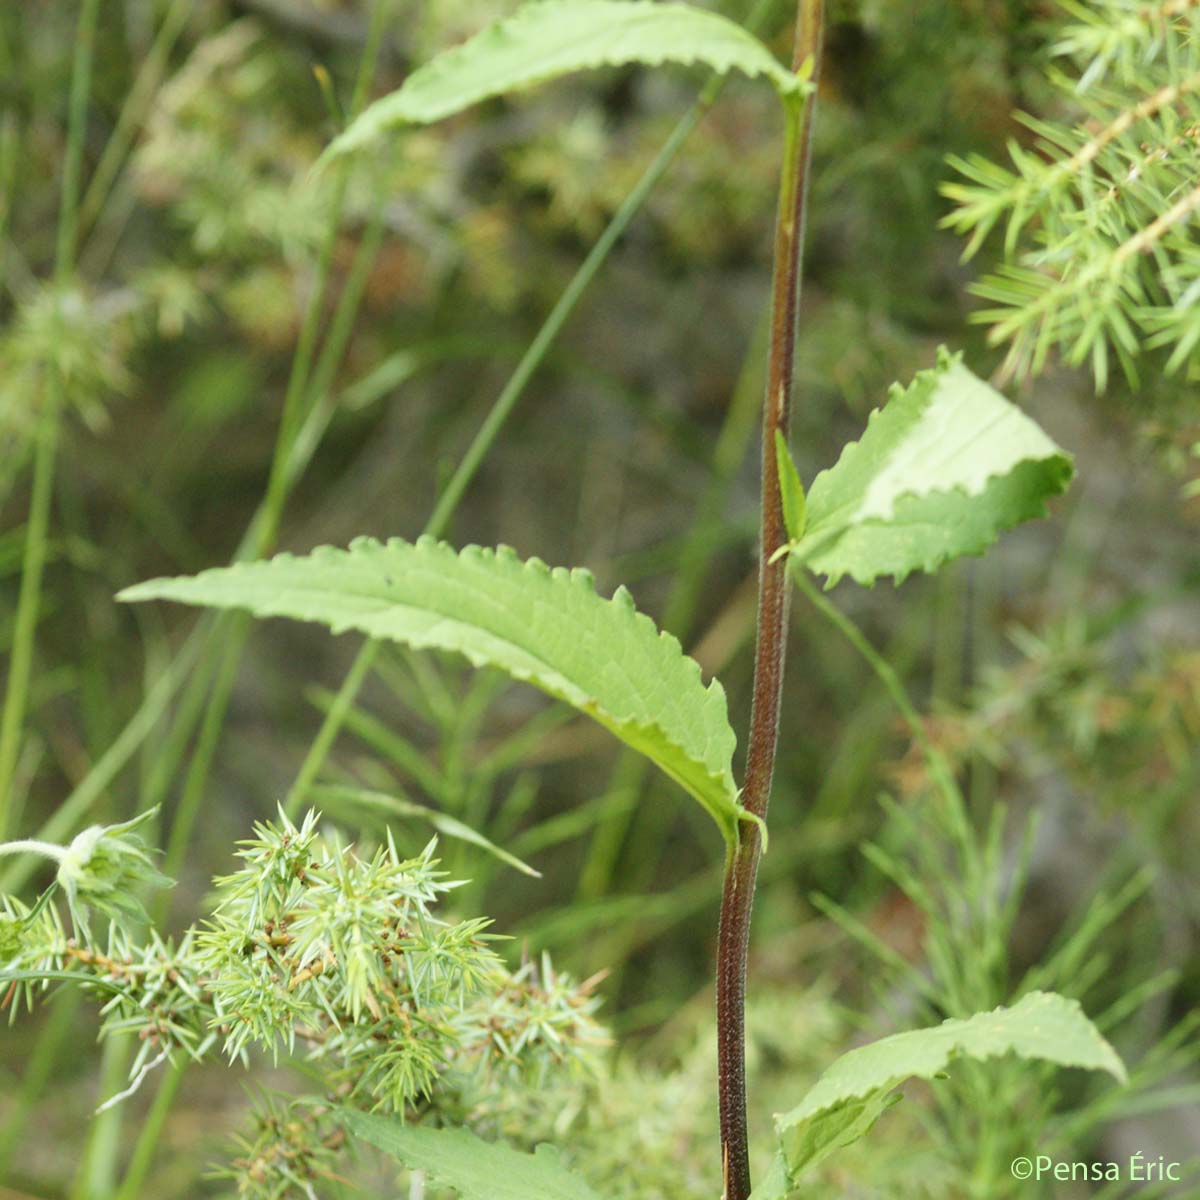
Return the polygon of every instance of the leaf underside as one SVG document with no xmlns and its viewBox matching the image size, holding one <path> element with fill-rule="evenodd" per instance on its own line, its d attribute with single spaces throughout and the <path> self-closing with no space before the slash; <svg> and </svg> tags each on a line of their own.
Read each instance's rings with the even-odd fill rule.
<svg viewBox="0 0 1200 1200">
<path fill-rule="evenodd" d="M 531 684 L 594 718 L 690 792 L 712 814 L 728 841 L 736 839 L 740 810 L 731 765 L 735 741 L 720 683 L 703 684 L 699 666 L 670 634 L 660 632 L 622 587 L 609 601 L 598 595 L 589 571 L 548 567 L 535 558 L 522 562 L 512 549 L 454 548 L 428 537 L 413 543 L 359 538 L 346 550 L 323 546 L 306 556 L 280 555 L 271 560 L 206 571 L 194 577 L 152 580 L 122 591 L 119 600 L 167 599 L 210 607 L 247 609 L 258 617 L 277 616 L 322 623 L 337 633 L 351 630 L 418 648 L 459 652 L 477 667 L 492 666 Z"/>
<path fill-rule="evenodd" d="M 872 413 L 862 439 L 846 446 L 836 466 L 817 475 L 807 495 L 807 524 L 790 557 L 793 564 L 827 576 L 830 587 L 846 574 L 865 586 L 890 573 L 898 583 L 914 570 L 932 572 L 951 558 L 982 553 L 1003 530 L 1046 513 L 1046 500 L 1064 490 L 1073 474 L 1072 460 L 1030 418 L 963 366 L 959 357 L 941 353 L 937 368 L 920 373 L 908 389 L 895 389 L 886 407 Z"/>
<path fill-rule="evenodd" d="M 512 17 L 496 22 L 462 44 L 443 52 L 411 74 L 398 90 L 370 105 L 327 149 L 326 159 L 357 149 L 396 125 L 433 123 L 488 98 L 527 88 L 579 70 L 636 63 L 654 66 L 664 63 L 703 64 L 722 74 L 734 69 L 750 76 L 766 76 L 784 98 L 802 93 L 805 85 L 797 75 L 786 69 L 760 41 L 730 20 L 711 12 L 681 4 L 663 4 L 634 0 L 541 0 L 523 6 Z"/>
<path fill-rule="evenodd" d="M 484 1140 L 465 1129 L 435 1129 L 403 1123 L 400 1118 L 345 1111 L 342 1120 L 353 1135 L 372 1144 L 411 1169 L 424 1171 L 432 1181 L 455 1190 L 463 1200 L 600 1200 L 586 1182 L 563 1165 L 557 1151 L 549 1145 L 540 1145 L 532 1155 Z"/>
<path fill-rule="evenodd" d="M 884 1110 L 900 1098 L 893 1090 L 908 1078 L 934 1079 L 959 1056 L 982 1060 L 1009 1054 L 1063 1066 L 1106 1071 L 1123 1082 L 1126 1072 L 1116 1053 L 1074 1001 L 1053 993 L 1031 992 L 1012 1008 L 1000 1008 L 965 1019 L 949 1020 L 938 1026 L 897 1034 L 847 1052 L 826 1071 L 796 1109 L 775 1118 L 781 1154 L 767 1181 L 755 1191 L 753 1200 L 779 1200 L 787 1195 L 801 1173 L 867 1133 Z"/>
</svg>

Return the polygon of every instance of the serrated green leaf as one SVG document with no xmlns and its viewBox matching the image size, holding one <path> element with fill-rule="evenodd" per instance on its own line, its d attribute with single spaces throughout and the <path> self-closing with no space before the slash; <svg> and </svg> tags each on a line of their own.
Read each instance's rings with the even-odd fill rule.
<svg viewBox="0 0 1200 1200">
<path fill-rule="evenodd" d="M 124 590 L 117 598 L 128 601 L 166 599 L 211 607 L 247 609 L 259 617 L 279 616 L 322 623 L 337 633 L 352 630 L 419 648 L 460 652 L 475 666 L 494 666 L 585 712 L 644 755 L 698 799 L 717 822 L 727 840 L 736 839 L 741 810 L 731 764 L 736 739 L 729 724 L 724 693 L 718 681 L 703 685 L 698 664 L 683 654 L 679 642 L 638 611 L 624 588 L 607 601 L 597 594 L 589 571 L 549 568 L 535 558 L 523 563 L 512 550 L 466 547 L 461 553 L 428 537 L 412 543 L 361 538 L 345 550 L 325 546 L 306 556 L 280 555 L 271 560 L 206 571 L 197 576 L 154 580 Z"/>
<path fill-rule="evenodd" d="M 512 16 L 491 25 L 461 45 L 445 51 L 411 74 L 398 90 L 369 106 L 328 148 L 325 159 L 362 146 L 394 126 L 436 122 L 485 99 L 543 83 L 574 71 L 623 64 L 701 63 L 722 74 L 731 70 L 768 78 L 783 97 L 802 95 L 809 85 L 784 67 L 758 39 L 721 15 L 685 5 L 652 3 L 641 0 L 541 0 L 524 6 Z"/>
<path fill-rule="evenodd" d="M 1012 1008 L 1000 1008 L 965 1019 L 949 1020 L 936 1027 L 901 1033 L 853 1050 L 842 1056 L 825 1072 L 796 1109 L 775 1119 L 783 1157 L 791 1182 L 839 1148 L 850 1144 L 867 1133 L 884 1110 L 900 1098 L 892 1091 L 908 1078 L 932 1079 L 944 1072 L 956 1058 L 988 1059 L 1011 1053 L 1021 1058 L 1041 1060 L 1062 1066 L 1107 1071 L 1123 1083 L 1126 1077 L 1121 1060 L 1075 1002 L 1053 993 L 1031 992 Z"/>
<path fill-rule="evenodd" d="M 777 429 L 775 433 L 775 445 L 778 477 L 785 525 L 789 536 L 793 541 L 798 541 L 804 534 L 807 520 L 805 491 L 783 434 Z"/>
<path fill-rule="evenodd" d="M 889 573 L 899 582 L 913 570 L 933 571 L 951 558 L 980 553 L 1005 529 L 1044 513 L 1046 499 L 1065 490 L 1073 473 L 1072 460 L 1022 411 L 964 367 L 958 357 L 941 353 L 937 368 L 920 373 L 908 389 L 894 388 L 887 406 L 872 413 L 862 440 L 846 446 L 836 466 L 817 475 L 807 495 L 807 532 L 791 552 L 791 562 L 827 576 L 831 587 L 846 573 L 863 585 Z"/>
<path fill-rule="evenodd" d="M 387 1117 L 346 1110 L 341 1117 L 346 1127 L 355 1136 L 377 1147 L 409 1168 L 424 1171 L 432 1181 L 455 1190 L 462 1200 L 600 1200 L 585 1180 L 564 1166 L 556 1149 L 549 1145 L 539 1145 L 532 1155 L 497 1143 L 488 1142 L 463 1128 L 435 1129 L 403 1123 L 399 1117 Z"/>
</svg>

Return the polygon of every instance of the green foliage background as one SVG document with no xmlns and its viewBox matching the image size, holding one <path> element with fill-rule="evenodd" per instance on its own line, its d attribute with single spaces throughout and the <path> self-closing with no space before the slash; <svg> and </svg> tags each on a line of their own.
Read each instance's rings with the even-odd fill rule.
<svg viewBox="0 0 1200 1200">
<path fill-rule="evenodd" d="M 336 338 L 338 300 L 361 283 L 362 300 L 342 351 L 314 369 L 311 396 L 332 415 L 281 516 L 281 549 L 419 533 L 489 406 L 579 263 L 701 85 L 694 72 L 605 71 L 407 134 L 348 173 L 337 235 L 326 236 L 340 183 L 307 172 L 338 127 L 313 68 L 347 109 L 369 25 L 365 3 L 312 0 L 101 1 L 86 126 L 77 268 L 55 285 L 56 225 L 77 4 L 0 6 L 0 646 L 11 646 L 46 363 L 58 364 L 70 401 L 58 448 L 44 589 L 10 834 L 38 829 L 114 743 L 193 625 L 189 612 L 116 605 L 117 590 L 152 575 L 192 573 L 231 558 L 265 492 L 306 304 L 327 269 L 317 334 Z M 1018 397 L 1076 458 L 1081 480 L 1051 520 L 1009 535 L 995 556 L 901 586 L 835 593 L 911 686 L 936 746 L 964 773 L 981 827 L 1008 806 L 992 866 L 1011 880 L 1025 814 L 1040 813 L 1010 955 L 963 968 L 962 1002 L 1052 957 L 1060 987 L 1098 1013 L 1138 995 L 1110 1035 L 1136 1064 L 1200 999 L 1200 899 L 1193 858 L 1200 702 L 1193 474 L 1200 410 L 1186 383 L 1145 368 L 1137 391 L 1119 378 L 1097 399 L 1090 378 L 1057 367 Z M 749 696 L 761 346 L 781 124 L 770 90 L 733 79 L 597 277 L 466 494 L 445 536 L 592 569 L 604 595 L 621 583 L 726 686 L 735 727 L 744 728 Z M 493 1131 L 569 1133 L 598 1188 L 618 1179 L 630 1145 L 644 1166 L 636 1195 L 713 1194 L 709 980 L 719 879 L 709 818 L 539 694 L 443 660 L 384 654 L 321 777 L 442 807 L 539 869 L 527 879 L 463 843 L 442 844 L 464 914 L 485 912 L 532 953 L 546 949 L 579 977 L 608 969 L 603 1015 L 623 1040 L 616 1067 L 597 1096 L 492 1115 Z M 1001 359 L 973 326 L 960 238 L 940 229 L 947 154 L 1002 156 L 1007 137 L 1032 142 L 1014 108 L 1051 118 L 1074 112 L 1044 71 L 1062 17 L 1036 0 L 834 0 L 817 138 L 793 444 L 806 481 L 860 429 L 891 383 L 931 364 L 937 343 L 963 344 L 981 376 Z M 756 931 L 752 1105 L 763 1130 L 857 1034 L 904 1027 L 935 919 L 904 884 L 935 863 L 966 896 L 974 886 L 932 808 L 924 763 L 860 661 L 797 596 L 783 735 Z M 88 819 L 120 821 L 161 800 L 181 884 L 170 896 L 170 921 L 188 921 L 231 846 L 285 794 L 357 647 L 306 627 L 274 623 L 224 631 L 187 671 L 186 700 L 167 710 L 128 767 L 96 797 Z M 29 1195 L 113 1197 L 153 1091 L 83 1131 L 86 1114 L 124 1080 L 119 1054 L 92 1051 L 96 1016 L 68 992 L 0 1040 L 0 1181 Z M 1016 1195 L 967 1191 L 973 1127 L 924 1097 L 823 1181 L 832 1196 L 867 1178 L 881 1195 Z M 245 1097 L 223 1071 L 189 1072 L 167 1117 L 147 1196 L 227 1194 L 198 1175 L 244 1118 Z M 1196 1146 L 1192 1044 L 1185 1035 L 1153 1071 L 1194 1105 L 1063 1129 L 1064 1157 L 1137 1148 L 1186 1159 Z M 515 3 L 395 0 L 385 26 L 375 93 Z M 195 732 L 221 656 L 231 647 L 231 707 L 218 728 Z M 1096 892 L 1115 897 L 1085 952 L 1053 954 Z M 792 12 L 774 4 L 764 36 L 786 58 Z M 369 811 L 329 806 L 347 829 L 379 827 Z M 1011 1132 L 1038 1152 L 1037 1105 Z M 419 820 L 395 826 L 411 853 L 429 836 Z M 943 1131 L 927 1152 L 909 1150 L 921 1122 Z M 249 1079 L 293 1088 L 294 1078 L 262 1070 Z"/>
</svg>

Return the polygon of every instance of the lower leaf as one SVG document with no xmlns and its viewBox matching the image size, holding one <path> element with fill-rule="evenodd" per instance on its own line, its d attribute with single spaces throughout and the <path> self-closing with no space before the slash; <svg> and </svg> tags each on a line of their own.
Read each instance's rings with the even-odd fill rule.
<svg viewBox="0 0 1200 1200">
<path fill-rule="evenodd" d="M 407 1124 L 397 1117 L 386 1117 L 348 1110 L 342 1116 L 349 1133 L 373 1145 L 411 1169 L 425 1172 L 431 1180 L 456 1191 L 463 1200 L 601 1200 L 583 1179 L 563 1165 L 557 1150 L 549 1145 L 540 1145 L 532 1155 L 501 1144 L 488 1142 L 462 1127 L 437 1129 Z"/>
<path fill-rule="evenodd" d="M 954 1059 L 963 1056 L 980 1060 L 1009 1054 L 1068 1067 L 1107 1071 L 1123 1083 L 1126 1072 L 1117 1054 L 1075 1002 L 1053 993 L 1031 992 L 1012 1008 L 1000 1008 L 965 1019 L 949 1020 L 938 1026 L 897 1034 L 847 1052 L 826 1071 L 797 1108 L 776 1118 L 782 1163 L 788 1174 L 787 1186 L 781 1186 L 774 1171 L 771 1191 L 764 1185 L 754 1192 L 754 1200 L 781 1200 L 801 1173 L 865 1135 L 887 1108 L 901 1098 L 893 1090 L 910 1077 L 932 1079 L 943 1073 Z"/>
</svg>

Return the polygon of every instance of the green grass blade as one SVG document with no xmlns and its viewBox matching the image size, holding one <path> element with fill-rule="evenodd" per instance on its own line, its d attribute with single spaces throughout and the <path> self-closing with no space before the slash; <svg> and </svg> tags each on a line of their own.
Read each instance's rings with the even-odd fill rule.
<svg viewBox="0 0 1200 1200">
<path fill-rule="evenodd" d="M 511 853 L 499 846 L 464 822 L 439 810 L 413 801 L 376 790 L 344 785 L 326 785 L 312 789 L 311 799 L 326 812 L 335 813 L 344 808 L 366 809 L 403 819 L 416 819 L 426 822 L 444 836 L 477 846 L 525 875 L 540 878 L 541 873 Z"/>
</svg>

